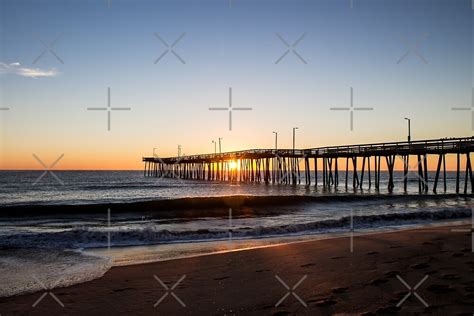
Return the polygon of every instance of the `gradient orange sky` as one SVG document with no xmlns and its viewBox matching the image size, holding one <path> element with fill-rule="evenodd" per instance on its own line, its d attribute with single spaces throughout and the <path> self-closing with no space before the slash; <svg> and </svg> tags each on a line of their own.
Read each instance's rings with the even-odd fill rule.
<svg viewBox="0 0 474 316">
<path fill-rule="evenodd" d="M 141 161 L 141 156 L 135 156 L 131 151 L 117 152 L 103 152 L 103 155 L 97 154 L 98 150 L 96 150 L 94 155 L 90 155 L 85 151 L 77 157 L 77 152 L 72 155 L 68 155 L 68 152 L 64 153 L 64 157 L 55 165 L 54 170 L 143 170 L 143 164 Z M 3 154 L 1 158 L 3 170 L 44 170 L 43 166 L 34 158 L 32 154 L 26 151 L 19 156 Z M 48 166 L 52 164 L 63 152 L 59 151 L 53 152 L 40 152 L 34 153 Z M 446 164 L 448 170 L 456 170 L 456 155 L 447 155 Z M 432 155 L 428 155 L 428 170 L 436 170 L 438 156 Z M 410 170 L 416 170 L 417 164 L 416 157 L 410 157 Z M 403 160 L 397 159 L 395 165 L 395 170 L 402 170 L 403 166 Z M 341 172 L 345 167 L 345 159 L 340 159 L 339 164 Z M 465 154 L 461 158 L 461 170 L 465 169 Z M 385 160 L 382 158 L 382 164 L 381 169 L 386 170 Z M 322 160 L 318 164 L 318 169 L 322 170 Z M 360 158 L 358 162 L 359 168 L 363 164 Z M 303 163 L 299 166 L 303 169 Z M 170 153 L 170 155 L 175 155 L 175 153 Z M 169 156 L 164 154 L 162 157 Z"/>
<path fill-rule="evenodd" d="M 47 166 L 64 153 L 55 170 L 139 170 L 143 168 L 142 156 L 152 156 L 154 146 L 159 157 L 176 156 L 178 144 L 184 154 L 213 153 L 212 141 L 222 137 L 222 151 L 275 147 L 273 131 L 278 131 L 278 148 L 292 148 L 292 128 L 297 126 L 296 147 L 303 148 L 407 140 L 407 123 L 403 117 L 412 118 L 412 140 L 469 136 L 473 135 L 471 111 L 452 111 L 453 107 L 470 107 L 472 103 L 472 11 L 470 1 L 419 0 L 414 7 L 411 1 L 396 1 L 387 5 L 379 1 L 371 1 L 352 9 L 343 0 L 297 1 L 272 1 L 271 10 L 267 1 L 241 1 L 231 9 L 222 1 L 145 1 L 139 5 L 132 1 L 122 1 L 108 8 L 100 1 L 1 1 L 2 29 L 0 36 L 0 108 L 8 106 L 9 111 L 0 111 L 0 170 L 44 169 L 32 155 L 36 154 Z M 252 107 L 251 111 L 233 112 L 233 129 L 229 132 L 227 111 L 210 111 L 208 107 L 228 107 L 230 86 L 233 94 L 232 102 L 234 107 Z M 111 89 L 111 107 L 130 107 L 130 111 L 112 111 L 111 131 L 107 131 L 107 112 L 86 110 L 90 107 L 107 107 L 107 88 Z M 350 129 L 348 111 L 332 111 L 331 107 L 349 107 L 352 87 L 355 107 L 371 107 L 372 111 L 354 111 L 354 129 Z M 306 33 L 296 50 L 306 63 L 291 53 L 277 62 L 287 48 L 277 34 L 291 43 Z M 155 32 L 172 44 L 181 34 L 187 33 L 174 48 L 185 64 L 171 52 L 155 63 L 166 48 Z M 49 43 L 59 36 L 53 50 L 63 62 L 49 52 L 37 60 L 44 48 L 40 40 Z M 411 51 L 400 61 L 407 51 L 407 44 L 418 42 L 418 52 L 426 61 Z M 455 169 L 453 157 L 448 157 L 448 169 Z M 433 170 L 437 161 L 430 159 L 429 168 Z"/>
</svg>

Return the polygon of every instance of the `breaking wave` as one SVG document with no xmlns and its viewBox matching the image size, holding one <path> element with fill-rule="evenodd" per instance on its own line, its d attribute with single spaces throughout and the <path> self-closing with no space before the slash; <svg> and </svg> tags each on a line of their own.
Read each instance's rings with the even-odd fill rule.
<svg viewBox="0 0 474 316">
<path fill-rule="evenodd" d="M 230 230 L 234 239 L 259 238 L 305 234 L 323 233 L 348 230 L 351 220 L 351 216 L 346 216 L 336 219 L 330 219 L 283 225 L 276 225 L 234 228 L 230 227 L 224 227 L 216 229 L 206 229 L 173 231 L 160 229 L 160 225 L 152 222 L 143 224 L 136 228 L 109 229 L 105 227 L 101 229 L 75 228 L 65 231 L 50 233 L 24 233 L 0 236 L 0 247 L 29 247 L 33 246 L 39 248 L 77 248 L 106 247 L 110 239 L 111 246 L 143 245 L 178 242 L 190 242 L 224 240 L 228 238 Z M 439 221 L 463 219 L 471 216 L 471 208 L 450 208 L 433 211 L 421 211 L 353 216 L 352 219 L 355 230 L 423 223 Z"/>
</svg>

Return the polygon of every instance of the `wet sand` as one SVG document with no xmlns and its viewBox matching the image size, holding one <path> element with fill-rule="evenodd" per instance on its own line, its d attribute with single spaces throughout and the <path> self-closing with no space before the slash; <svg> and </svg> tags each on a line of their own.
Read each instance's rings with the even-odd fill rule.
<svg viewBox="0 0 474 316">
<path fill-rule="evenodd" d="M 67 314 L 72 315 L 143 315 L 148 314 L 177 315 L 275 315 L 388 314 L 392 313 L 407 314 L 421 313 L 437 315 L 472 315 L 474 311 L 474 254 L 472 250 L 472 234 L 469 226 L 418 229 L 353 237 L 353 252 L 350 251 L 350 238 L 342 238 L 304 242 L 265 248 L 131 266 L 111 268 L 101 279 L 65 288 L 13 297 L 0 299 L 0 315 L 22 314 L 43 315 Z M 412 294 L 406 287 L 413 287 L 420 283 Z M 172 290 L 167 292 L 159 280 Z M 289 292 L 284 286 L 291 288 L 297 287 Z M 43 295 L 47 295 L 33 307 Z M 466 231 L 452 231 L 453 228 Z M 153 306 L 165 295 L 159 304 Z"/>
</svg>

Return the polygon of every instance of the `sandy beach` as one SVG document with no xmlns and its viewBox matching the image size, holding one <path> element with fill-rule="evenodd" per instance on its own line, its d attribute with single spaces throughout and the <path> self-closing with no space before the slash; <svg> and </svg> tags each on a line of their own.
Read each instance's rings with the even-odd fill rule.
<svg viewBox="0 0 474 316">
<path fill-rule="evenodd" d="M 264 248 L 146 264 L 112 268 L 101 278 L 84 284 L 25 295 L 0 299 L 0 312 L 4 315 L 18 314 L 47 315 L 61 314 L 80 315 L 128 314 L 139 315 L 149 314 L 178 315 L 275 315 L 386 314 L 399 312 L 404 314 L 423 313 L 437 315 L 472 315 L 474 303 L 474 260 L 469 226 L 418 229 L 353 237 L 353 252 L 350 251 L 350 238 L 341 238 L 304 242 Z M 413 288 L 419 285 L 411 294 L 407 286 Z M 160 280 L 171 290 L 166 290 Z M 286 290 L 285 285 L 293 290 Z M 43 299 L 33 306 L 44 295 Z"/>
</svg>

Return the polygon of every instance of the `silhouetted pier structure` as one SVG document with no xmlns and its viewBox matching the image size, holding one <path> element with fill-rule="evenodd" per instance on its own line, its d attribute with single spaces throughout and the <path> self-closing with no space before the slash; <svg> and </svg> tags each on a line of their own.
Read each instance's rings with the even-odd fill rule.
<svg viewBox="0 0 474 316">
<path fill-rule="evenodd" d="M 443 181 L 443 188 L 446 192 L 446 155 L 456 155 L 456 194 L 462 189 L 461 184 L 464 184 L 464 193 L 468 193 L 468 185 L 474 191 L 470 153 L 474 151 L 474 137 L 464 138 L 450 138 L 404 142 L 396 142 L 338 146 L 303 149 L 256 149 L 222 153 L 193 155 L 163 158 L 155 157 L 143 157 L 145 165 L 144 176 L 219 181 L 260 182 L 278 184 L 301 184 L 304 175 L 304 184 L 311 185 L 313 171 L 316 184 L 318 183 L 318 166 L 322 164 L 322 184 L 324 188 L 339 187 L 339 174 L 341 161 L 344 169 L 344 184 L 346 188 L 350 185 L 355 189 L 371 188 L 373 184 L 376 190 L 380 190 L 380 171 L 383 164 L 388 172 L 388 190 L 392 191 L 394 187 L 394 168 L 397 155 L 402 163 L 403 173 L 404 190 L 407 190 L 408 173 L 411 159 L 415 159 L 417 171 L 419 192 L 427 192 L 431 183 L 432 189 L 436 193 L 442 175 Z M 436 173 L 433 181 L 429 184 L 428 173 L 428 158 L 437 159 Z M 461 169 L 461 160 L 464 160 L 464 175 Z M 349 172 L 352 172 L 352 184 L 349 183 Z M 300 171 L 300 164 L 305 165 Z M 358 163 L 362 159 L 361 168 Z"/>
</svg>

